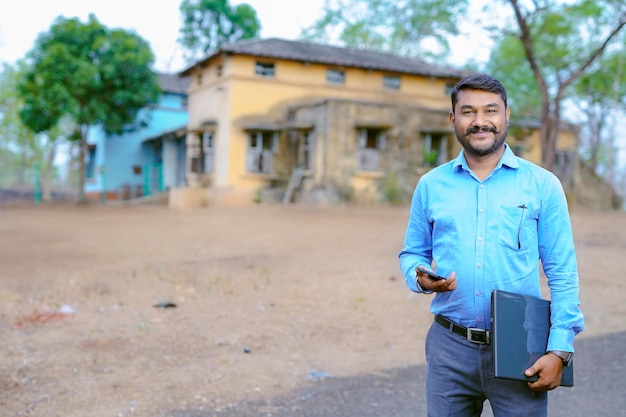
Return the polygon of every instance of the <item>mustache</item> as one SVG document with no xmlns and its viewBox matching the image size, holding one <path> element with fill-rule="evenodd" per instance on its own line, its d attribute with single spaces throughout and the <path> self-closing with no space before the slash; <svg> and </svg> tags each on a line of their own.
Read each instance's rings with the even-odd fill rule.
<svg viewBox="0 0 626 417">
<path fill-rule="evenodd" d="M 480 132 L 491 132 L 495 134 L 499 134 L 499 132 L 495 127 L 491 126 L 472 126 L 466 130 L 466 135 L 468 135 Z"/>
</svg>

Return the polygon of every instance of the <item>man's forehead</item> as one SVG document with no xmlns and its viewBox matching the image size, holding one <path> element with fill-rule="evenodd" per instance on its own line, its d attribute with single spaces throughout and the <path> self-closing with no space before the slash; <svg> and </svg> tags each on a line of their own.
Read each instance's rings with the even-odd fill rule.
<svg viewBox="0 0 626 417">
<path fill-rule="evenodd" d="M 483 90 L 471 89 L 464 89 L 460 90 L 457 96 L 457 105 L 478 105 L 483 106 L 488 105 L 503 106 L 504 102 L 499 94 Z"/>
</svg>

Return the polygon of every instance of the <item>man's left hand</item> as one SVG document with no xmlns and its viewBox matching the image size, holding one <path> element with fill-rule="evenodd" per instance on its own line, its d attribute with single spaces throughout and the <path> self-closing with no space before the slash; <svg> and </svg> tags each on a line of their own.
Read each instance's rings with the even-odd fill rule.
<svg viewBox="0 0 626 417">
<path fill-rule="evenodd" d="M 525 375 L 529 377 L 533 375 L 538 375 L 538 381 L 528 383 L 529 388 L 534 391 L 548 391 L 552 390 L 560 385 L 562 375 L 563 365 L 562 359 L 555 355 L 551 354 L 545 354 L 538 359 L 530 368 L 525 371 Z"/>
</svg>

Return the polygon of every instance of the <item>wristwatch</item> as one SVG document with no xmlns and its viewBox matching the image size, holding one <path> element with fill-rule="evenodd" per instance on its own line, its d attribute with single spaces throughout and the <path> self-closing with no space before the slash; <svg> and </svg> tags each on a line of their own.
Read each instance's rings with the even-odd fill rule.
<svg viewBox="0 0 626 417">
<path fill-rule="evenodd" d="M 550 353 L 558 357 L 563 361 L 563 365 L 564 367 L 568 367 L 571 363 L 573 356 L 573 352 L 569 352 L 553 350 L 546 353 Z"/>
</svg>

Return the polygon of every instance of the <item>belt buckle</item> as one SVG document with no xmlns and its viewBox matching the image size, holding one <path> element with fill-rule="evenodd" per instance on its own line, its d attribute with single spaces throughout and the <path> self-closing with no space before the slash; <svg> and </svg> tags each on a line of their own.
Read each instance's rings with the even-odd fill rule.
<svg viewBox="0 0 626 417">
<path fill-rule="evenodd" d="M 490 336 L 489 331 L 483 329 L 477 328 L 467 328 L 467 333 L 466 337 L 468 341 L 473 343 L 480 344 L 490 344 Z"/>
</svg>

